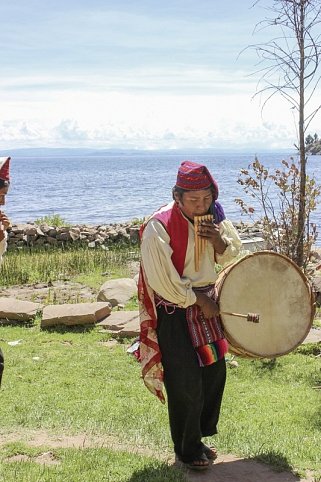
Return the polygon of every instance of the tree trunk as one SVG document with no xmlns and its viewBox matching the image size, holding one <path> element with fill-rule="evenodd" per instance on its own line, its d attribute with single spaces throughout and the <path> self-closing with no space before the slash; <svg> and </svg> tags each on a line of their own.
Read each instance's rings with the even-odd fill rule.
<svg viewBox="0 0 321 482">
<path fill-rule="evenodd" d="M 306 0 L 301 0 L 300 5 L 300 23 L 299 32 L 300 60 L 300 96 L 299 119 L 299 140 L 300 162 L 300 196 L 298 218 L 298 227 L 296 253 L 296 262 L 301 268 L 304 263 L 304 237 L 306 212 L 306 156 L 305 137 L 304 139 L 305 131 L 305 118 L 304 114 L 305 100 L 304 94 L 305 88 L 304 76 L 305 78 L 305 55 L 304 34 L 305 6 Z"/>
</svg>

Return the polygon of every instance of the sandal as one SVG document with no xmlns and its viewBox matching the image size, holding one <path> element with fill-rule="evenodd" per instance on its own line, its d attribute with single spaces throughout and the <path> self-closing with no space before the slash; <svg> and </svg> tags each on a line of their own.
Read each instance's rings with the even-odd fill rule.
<svg viewBox="0 0 321 482">
<path fill-rule="evenodd" d="M 209 461 L 205 453 L 203 453 L 197 458 L 191 462 L 185 463 L 185 464 L 189 469 L 199 471 L 205 470 L 209 468 Z"/>
<path fill-rule="evenodd" d="M 215 447 L 210 447 L 204 444 L 203 445 L 203 452 L 207 458 L 209 460 L 213 460 L 217 459 L 218 455 L 218 453 Z"/>
</svg>

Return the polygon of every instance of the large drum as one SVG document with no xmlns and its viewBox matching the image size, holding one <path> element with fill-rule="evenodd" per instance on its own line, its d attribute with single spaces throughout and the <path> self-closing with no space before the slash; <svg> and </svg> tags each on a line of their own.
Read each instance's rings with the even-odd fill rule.
<svg viewBox="0 0 321 482">
<path fill-rule="evenodd" d="M 310 286 L 303 272 L 288 257 L 267 251 L 260 251 L 244 257 L 221 271 L 216 284 L 218 291 L 218 296 L 222 322 L 226 337 L 230 345 L 230 351 L 244 357 L 255 358 L 273 358 L 288 353 L 297 347 L 306 337 L 311 327 L 315 311 L 314 297 Z M 237 313 L 241 314 L 254 313 L 259 314 L 259 323 L 254 323 L 243 317 L 225 313 Z"/>
</svg>

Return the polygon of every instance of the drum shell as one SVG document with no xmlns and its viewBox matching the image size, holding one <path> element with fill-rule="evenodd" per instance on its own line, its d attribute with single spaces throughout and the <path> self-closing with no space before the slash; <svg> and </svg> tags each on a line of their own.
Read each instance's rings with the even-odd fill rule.
<svg viewBox="0 0 321 482">
<path fill-rule="evenodd" d="M 269 251 L 259 251 L 242 258 L 220 272 L 216 284 L 223 328 L 230 347 L 230 351 L 240 356 L 251 358 L 274 358 L 290 352 L 300 345 L 310 331 L 315 313 L 315 306 L 313 293 L 307 278 L 294 262 L 285 256 Z M 260 316 L 259 323 L 249 322 L 245 319 L 223 313 L 256 313 Z"/>
</svg>

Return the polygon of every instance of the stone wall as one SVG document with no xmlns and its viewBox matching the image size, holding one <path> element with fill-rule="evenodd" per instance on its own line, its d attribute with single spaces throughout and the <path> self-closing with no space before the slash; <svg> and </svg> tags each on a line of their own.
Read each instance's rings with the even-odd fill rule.
<svg viewBox="0 0 321 482">
<path fill-rule="evenodd" d="M 81 243 L 91 248 L 102 246 L 108 247 L 116 244 L 135 245 L 139 244 L 139 230 L 140 226 L 135 222 L 127 222 L 123 223 L 99 225 L 95 226 L 85 225 L 79 225 L 59 227 L 52 226 L 45 224 L 38 225 L 34 223 L 20 224 L 13 224 L 8 233 L 8 249 L 43 246 L 50 247 L 67 245 L 77 243 Z M 253 243 L 261 244 L 263 241 L 261 237 L 261 228 L 259 224 L 252 225 L 241 223 L 234 223 L 244 243 L 248 242 Z"/>
<path fill-rule="evenodd" d="M 43 246 L 47 247 L 62 246 L 67 244 L 80 243 L 91 248 L 98 246 L 110 246 L 116 244 L 138 244 L 139 238 L 138 232 L 139 226 L 130 222 L 126 223 L 94 226 L 80 225 L 60 227 L 50 226 L 46 224 L 37 225 L 33 223 L 13 225 L 8 232 L 8 249 L 27 247 L 36 247 Z"/>
</svg>

